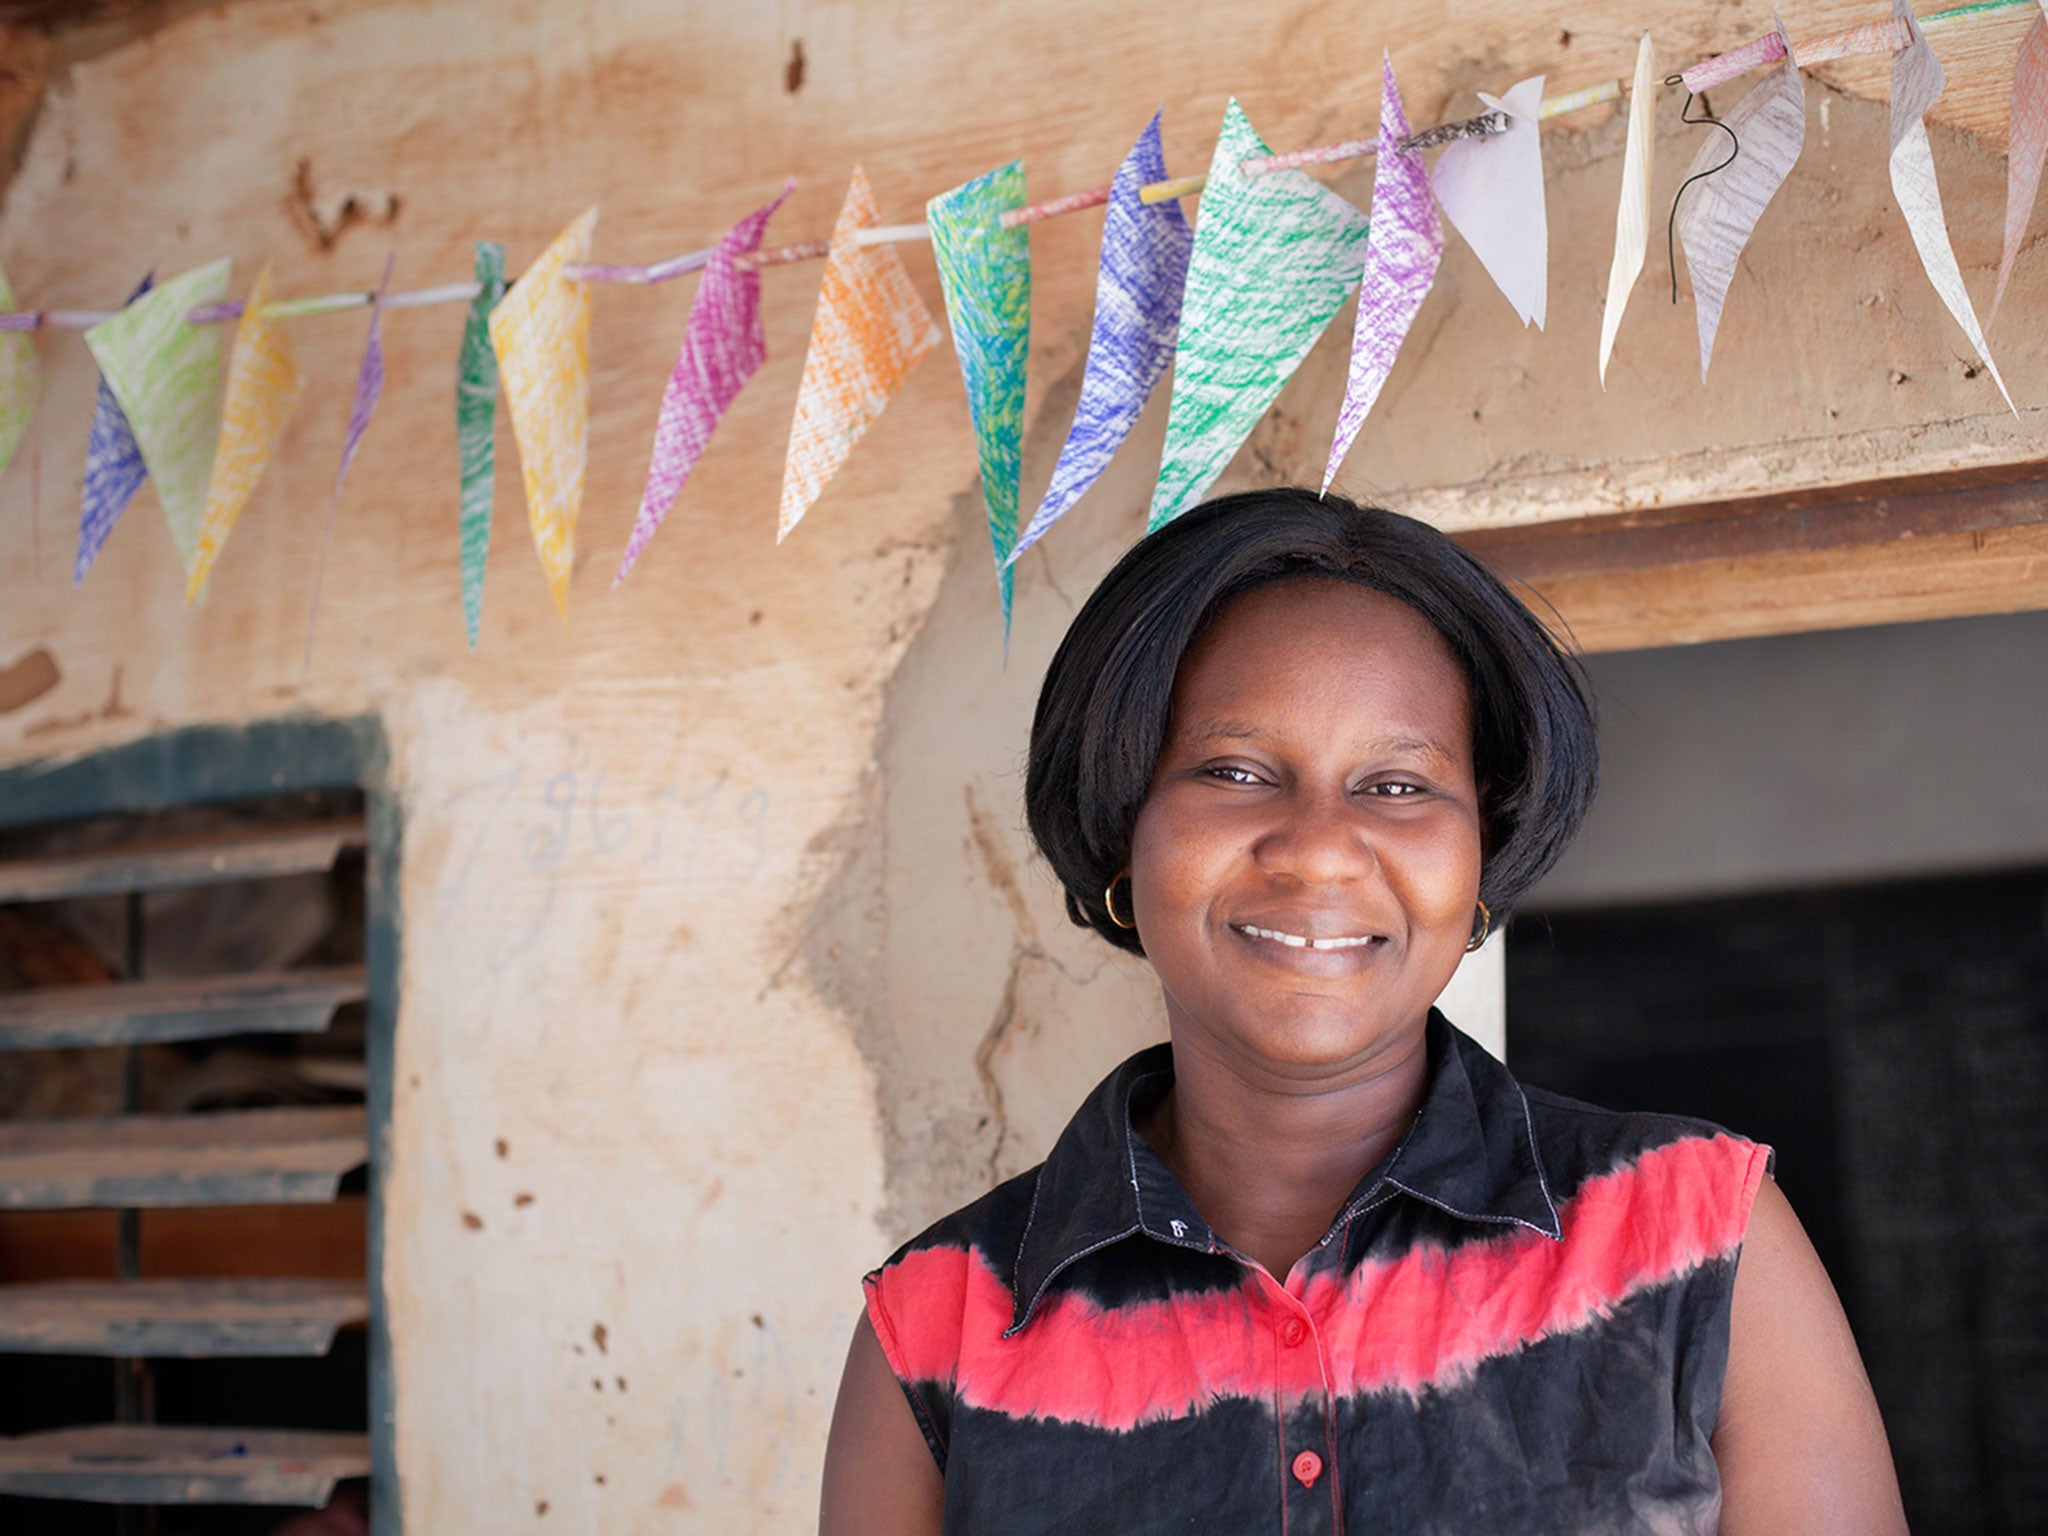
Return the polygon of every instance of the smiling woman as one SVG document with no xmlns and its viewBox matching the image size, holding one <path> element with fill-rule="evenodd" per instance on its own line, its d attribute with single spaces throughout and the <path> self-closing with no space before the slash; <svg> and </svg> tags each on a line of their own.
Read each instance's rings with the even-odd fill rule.
<svg viewBox="0 0 2048 1536">
<path fill-rule="evenodd" d="M 1083 1105 L 1044 1163 L 935 1225 L 870 1275 L 827 1452 L 825 1535 L 1084 1531 L 1889 1532 L 1904 1530 L 1883 1431 L 1834 1293 L 1769 1173 L 1769 1150 L 1696 1120 L 1610 1113 L 1523 1087 L 1432 1007 L 1459 962 L 1553 863 L 1582 821 L 1597 779 L 1591 713 L 1574 663 L 1493 575 L 1425 524 L 1286 489 L 1209 502 L 1139 544 L 1090 596 L 1049 669 L 1033 728 L 1026 811 L 1075 921 L 1150 960 L 1164 992 L 1171 1042 L 1128 1060 Z"/>
</svg>

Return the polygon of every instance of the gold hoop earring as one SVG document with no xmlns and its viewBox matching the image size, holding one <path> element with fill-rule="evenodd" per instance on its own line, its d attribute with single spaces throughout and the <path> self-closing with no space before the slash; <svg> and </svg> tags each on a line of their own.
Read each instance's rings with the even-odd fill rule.
<svg viewBox="0 0 2048 1536">
<path fill-rule="evenodd" d="M 1486 903 L 1479 901 L 1477 907 L 1480 925 L 1476 936 L 1470 939 L 1465 947 L 1465 953 L 1474 952 L 1483 946 L 1490 934 L 1491 916 Z"/>
<path fill-rule="evenodd" d="M 1104 902 L 1109 918 L 1117 927 L 1132 931 L 1136 926 L 1135 921 L 1126 921 L 1116 913 L 1113 898 L 1115 888 L 1118 882 L 1128 880 L 1128 871 L 1123 871 L 1112 878 L 1104 892 Z"/>
</svg>

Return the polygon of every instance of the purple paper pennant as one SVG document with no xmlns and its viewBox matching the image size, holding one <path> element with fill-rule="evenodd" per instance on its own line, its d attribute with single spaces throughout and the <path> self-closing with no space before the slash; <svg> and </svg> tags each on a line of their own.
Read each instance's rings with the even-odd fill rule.
<svg viewBox="0 0 2048 1536">
<path fill-rule="evenodd" d="M 791 177 L 780 194 L 734 226 L 711 253 L 692 304 L 683 344 L 662 399 L 642 502 L 613 588 L 624 580 L 675 501 L 724 414 L 764 361 L 765 343 L 760 314 L 760 278 L 756 268 L 741 265 L 738 258 L 759 248 L 770 219 L 795 186 Z"/>
<path fill-rule="evenodd" d="M 1428 175 L 1419 155 L 1401 152 L 1398 141 L 1410 132 L 1389 56 L 1383 54 L 1383 93 L 1367 252 L 1359 296 L 1349 376 L 1322 485 L 1326 492 L 1386 381 L 1399 350 L 1433 282 L 1442 257 L 1443 238 Z"/>
<path fill-rule="evenodd" d="M 98 380 L 94 413 L 90 424 L 83 484 L 79 538 L 74 567 L 74 585 L 82 581 L 112 529 L 148 475 L 130 424 L 104 376 Z M 153 273 L 145 276 L 126 302 L 130 305 L 153 288 Z"/>
<path fill-rule="evenodd" d="M 1194 233 L 1176 199 L 1146 206 L 1139 194 L 1144 185 L 1168 179 L 1160 139 L 1160 114 L 1155 114 L 1117 171 L 1106 214 L 1092 334 L 1077 414 L 1042 502 L 1005 564 L 1011 564 L 1045 533 L 1095 483 L 1129 433 L 1151 393 L 1172 362 Z"/>
<path fill-rule="evenodd" d="M 328 549 L 344 484 L 381 394 L 386 376 L 380 325 L 384 295 L 388 290 L 395 262 L 395 251 L 389 254 L 380 283 L 372 300 L 368 336 L 345 429 L 344 439 L 316 564 L 314 587 L 309 612 L 303 665 L 310 667 L 320 597 Z"/>
</svg>

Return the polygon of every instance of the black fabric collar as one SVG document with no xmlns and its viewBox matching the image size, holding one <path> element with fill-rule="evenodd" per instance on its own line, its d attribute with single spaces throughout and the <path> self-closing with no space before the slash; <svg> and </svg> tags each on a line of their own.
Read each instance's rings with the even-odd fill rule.
<svg viewBox="0 0 2048 1536">
<path fill-rule="evenodd" d="M 1162 1043 L 1128 1058 L 1092 1093 L 1066 1127 L 1041 1168 L 1013 1271 L 1014 1313 L 1008 1337 L 1027 1325 L 1047 1287 L 1063 1269 L 1093 1251 L 1141 1233 L 1160 1242 L 1206 1253 L 1223 1248 L 1159 1157 L 1134 1128 L 1134 1122 L 1173 1082 L 1171 1047 Z M 1408 1135 L 1384 1163 L 1367 1176 L 1332 1226 L 1334 1231 L 1391 1187 L 1471 1223 L 1524 1226 L 1555 1240 L 1562 1236 L 1520 1085 L 1498 1061 L 1432 1010 L 1428 1023 L 1429 1078 L 1421 1111 Z"/>
</svg>

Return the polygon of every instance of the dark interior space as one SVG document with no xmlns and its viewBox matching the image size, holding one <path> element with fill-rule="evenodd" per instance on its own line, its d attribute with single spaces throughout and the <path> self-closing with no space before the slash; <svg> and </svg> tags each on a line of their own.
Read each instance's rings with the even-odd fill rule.
<svg viewBox="0 0 2048 1536">
<path fill-rule="evenodd" d="M 1697 1114 L 1777 1148 L 1777 1177 L 1837 1282 L 1883 1409 L 1914 1531 L 2009 1536 L 2048 1527 L 2048 1115 L 2048 867 L 2009 872 L 1777 891 L 1704 900 L 1578 907 L 1521 914 L 1506 952 L 1510 1062 L 1524 1081 L 1611 1107 Z"/>
<path fill-rule="evenodd" d="M 38 1027 L 37 1000 L 56 999 L 116 1043 L 79 1044 L 81 1025 L 67 1024 L 57 1046 L 0 1049 L 0 1130 L 92 1126 L 109 1156 L 118 1126 L 188 1117 L 234 1143 L 241 1111 L 328 1112 L 365 1103 L 367 1014 L 359 985 L 332 1004 L 291 1002 L 294 987 L 362 973 L 366 951 L 363 796 L 350 791 L 312 793 L 14 829 L 0 836 L 0 868 L 20 870 L 104 857 L 129 860 L 147 889 L 0 903 L 0 1019 L 19 1031 Z M 138 1207 L 101 1208 L 33 1192 L 0 1201 L 0 1309 L 15 1341 L 31 1309 L 64 1285 L 183 1286 L 188 1348 L 140 1357 L 101 1347 L 88 1354 L 12 1343 L 0 1350 L 0 1436 L 106 1425 L 231 1427 L 222 1457 L 236 1457 L 235 1437 L 272 1430 L 366 1432 L 369 1334 L 359 1306 L 314 1340 L 248 1342 L 284 1315 L 277 1288 L 311 1283 L 363 1295 L 367 1274 L 367 1173 L 361 1165 L 341 1174 L 327 1198 L 176 1194 Z M 254 1536 L 270 1532 L 348 1530 L 273 1504 L 156 1504 L 0 1494 L 0 1531 L 90 1536 Z M 91 989 L 127 989 L 139 1008 L 184 1009 L 177 1028 L 128 1036 L 91 1009 Z M 292 837 L 348 827 L 329 856 L 292 852 Z M 213 873 L 191 876 L 194 854 L 212 844 L 226 861 Z M 359 1488 L 343 1483 L 334 1501 L 344 1509 L 363 1504 Z M 197 1019 L 207 1005 L 221 1007 L 218 1024 Z M 286 1009 L 313 1010 L 293 1024 L 281 1019 Z M 188 1177 L 166 1164 L 165 1182 Z"/>
</svg>

